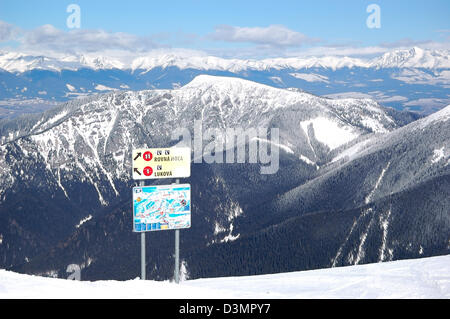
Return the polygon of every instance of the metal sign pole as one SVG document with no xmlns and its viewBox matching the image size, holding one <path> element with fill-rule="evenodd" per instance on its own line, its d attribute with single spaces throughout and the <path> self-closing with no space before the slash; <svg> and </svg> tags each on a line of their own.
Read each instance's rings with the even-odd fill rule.
<svg viewBox="0 0 450 319">
<path fill-rule="evenodd" d="M 175 231 L 175 269 L 174 271 L 175 283 L 179 284 L 179 238 L 180 230 L 178 229 L 176 230 Z"/>
<path fill-rule="evenodd" d="M 146 280 L 146 249 L 145 232 L 141 232 L 141 280 Z M 140 181 L 140 185 L 141 187 L 145 186 L 145 181 Z"/>
<path fill-rule="evenodd" d="M 146 254 L 145 249 L 146 245 L 145 240 L 145 232 L 142 232 L 141 235 L 141 280 L 146 280 Z"/>
<path fill-rule="evenodd" d="M 175 232 L 175 260 L 174 275 L 175 283 L 179 284 L 179 239 L 180 233 L 179 229 L 176 229 Z M 179 184 L 179 179 L 176 179 L 176 184 Z"/>
</svg>

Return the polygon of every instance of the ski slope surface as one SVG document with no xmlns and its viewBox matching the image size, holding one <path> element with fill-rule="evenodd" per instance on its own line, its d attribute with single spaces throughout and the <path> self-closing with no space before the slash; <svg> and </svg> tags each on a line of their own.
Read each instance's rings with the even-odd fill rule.
<svg viewBox="0 0 450 319">
<path fill-rule="evenodd" d="M 450 298 L 450 255 L 442 256 L 355 266 L 268 275 L 203 279 L 182 281 L 179 285 L 169 282 L 143 281 L 139 280 L 119 281 L 104 281 L 90 282 L 48 278 L 26 275 L 0 270 L 0 298 L 37 298 L 41 299 L 54 298 L 141 298 L 176 299 L 183 298 L 196 299 L 203 298 L 212 299 L 243 298 L 370 298 Z"/>
</svg>

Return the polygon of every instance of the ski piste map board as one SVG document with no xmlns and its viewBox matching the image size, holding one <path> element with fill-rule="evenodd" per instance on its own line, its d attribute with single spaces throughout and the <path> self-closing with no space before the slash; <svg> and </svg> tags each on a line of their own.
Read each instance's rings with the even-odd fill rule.
<svg viewBox="0 0 450 319">
<path fill-rule="evenodd" d="M 190 184 L 174 184 L 172 185 L 165 185 L 134 187 L 133 190 L 133 232 L 142 232 L 190 228 L 191 224 L 191 209 Z"/>
</svg>

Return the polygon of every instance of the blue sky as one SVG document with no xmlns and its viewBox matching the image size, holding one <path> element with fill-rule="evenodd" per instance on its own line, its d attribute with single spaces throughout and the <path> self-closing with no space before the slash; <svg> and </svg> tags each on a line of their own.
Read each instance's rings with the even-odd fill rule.
<svg viewBox="0 0 450 319">
<path fill-rule="evenodd" d="M 110 46 L 117 41 L 120 48 L 140 42 L 139 49 L 146 50 L 163 47 L 203 50 L 231 56 L 239 52 L 246 54 L 281 55 L 317 51 L 322 48 L 330 48 L 336 52 L 343 48 L 350 52 L 369 53 L 379 48 L 392 48 L 415 45 L 447 48 L 450 34 L 450 0 L 409 1 L 403 0 L 365 0 L 266 1 L 262 0 L 254 1 L 216 1 L 212 0 L 156 1 L 130 0 L 126 1 L 44 0 L 39 1 L 11 0 L 0 0 L 0 47 L 26 48 L 58 50 L 57 45 L 48 41 L 70 41 L 69 33 L 78 33 L 76 38 L 80 44 L 77 49 L 82 50 L 83 41 L 96 38 L 88 35 L 101 31 L 103 39 L 107 35 L 114 36 Z M 74 3 L 81 7 L 81 29 L 73 31 L 66 26 L 66 19 L 71 14 L 66 12 L 67 5 Z M 369 15 L 365 10 L 369 4 L 377 4 L 380 8 L 381 27 L 373 29 L 367 27 L 366 20 Z M 87 50 L 95 50 L 95 45 L 87 43 Z M 125 42 L 118 41 L 120 36 L 127 38 Z M 41 28 L 50 24 L 52 28 Z M 52 33 L 52 40 L 47 36 Z"/>
</svg>

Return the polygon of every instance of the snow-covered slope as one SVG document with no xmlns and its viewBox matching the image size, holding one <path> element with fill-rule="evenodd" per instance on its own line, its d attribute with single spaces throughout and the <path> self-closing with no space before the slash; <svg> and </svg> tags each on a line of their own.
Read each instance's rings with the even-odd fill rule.
<svg viewBox="0 0 450 319">
<path fill-rule="evenodd" d="M 344 159 L 347 161 L 356 159 L 377 151 L 399 142 L 410 140 L 412 135 L 418 131 L 423 135 L 427 130 L 431 130 L 433 125 L 441 123 L 449 122 L 450 118 L 450 104 L 447 107 L 424 118 L 418 120 L 398 129 L 391 133 L 383 136 L 379 136 L 364 140 L 350 147 L 335 157 L 332 161 L 333 162 Z M 450 151 L 449 146 L 450 141 L 446 130 L 444 130 L 441 135 L 428 143 L 423 145 L 424 149 L 427 146 L 431 146 L 435 143 L 442 143 L 442 147 L 438 148 L 443 151 L 440 157 L 439 155 L 439 161 L 445 162 L 450 159 Z M 428 165 L 436 164 L 438 160 L 424 161 L 421 164 L 422 168 Z"/>
<path fill-rule="evenodd" d="M 142 281 L 138 279 L 124 282 L 114 281 L 81 282 L 24 275 L 2 270 L 0 270 L 0 298 L 37 298 L 41 299 L 52 298 L 168 298 L 172 299 L 183 298 L 189 299 L 204 298 L 210 299 L 243 298 L 402 298 L 450 298 L 450 274 L 447 269 L 450 262 L 450 255 L 443 256 L 401 261 L 298 272 L 256 276 L 201 279 L 189 281 L 185 281 L 178 285 L 168 282 Z"/>
<path fill-rule="evenodd" d="M 351 186 L 361 192 L 358 197 L 352 200 L 352 206 L 359 201 L 361 205 L 366 205 L 384 197 L 407 190 L 439 176 L 447 176 L 450 172 L 450 105 L 443 109 L 426 117 L 413 122 L 385 134 L 378 134 L 361 138 L 342 148 L 337 147 L 332 159 L 322 167 L 320 176 L 291 190 L 279 198 L 279 205 L 285 209 L 289 207 L 293 209 L 301 203 L 303 194 L 335 194 L 343 190 L 343 195 L 348 193 Z M 312 124 L 318 127 L 326 127 L 331 133 L 332 137 L 328 138 L 328 143 L 332 145 L 336 136 L 351 139 L 348 131 L 334 130 L 332 125 L 322 120 Z M 334 209 L 344 204 L 348 197 L 346 196 L 333 203 L 329 200 L 329 209 Z M 320 140 L 324 137 L 319 134 L 315 137 Z M 362 179 L 354 178 L 362 173 Z M 311 203 L 314 204 L 315 197 Z M 348 179 L 342 176 L 347 175 Z M 375 165 L 379 168 L 374 169 Z"/>
</svg>

